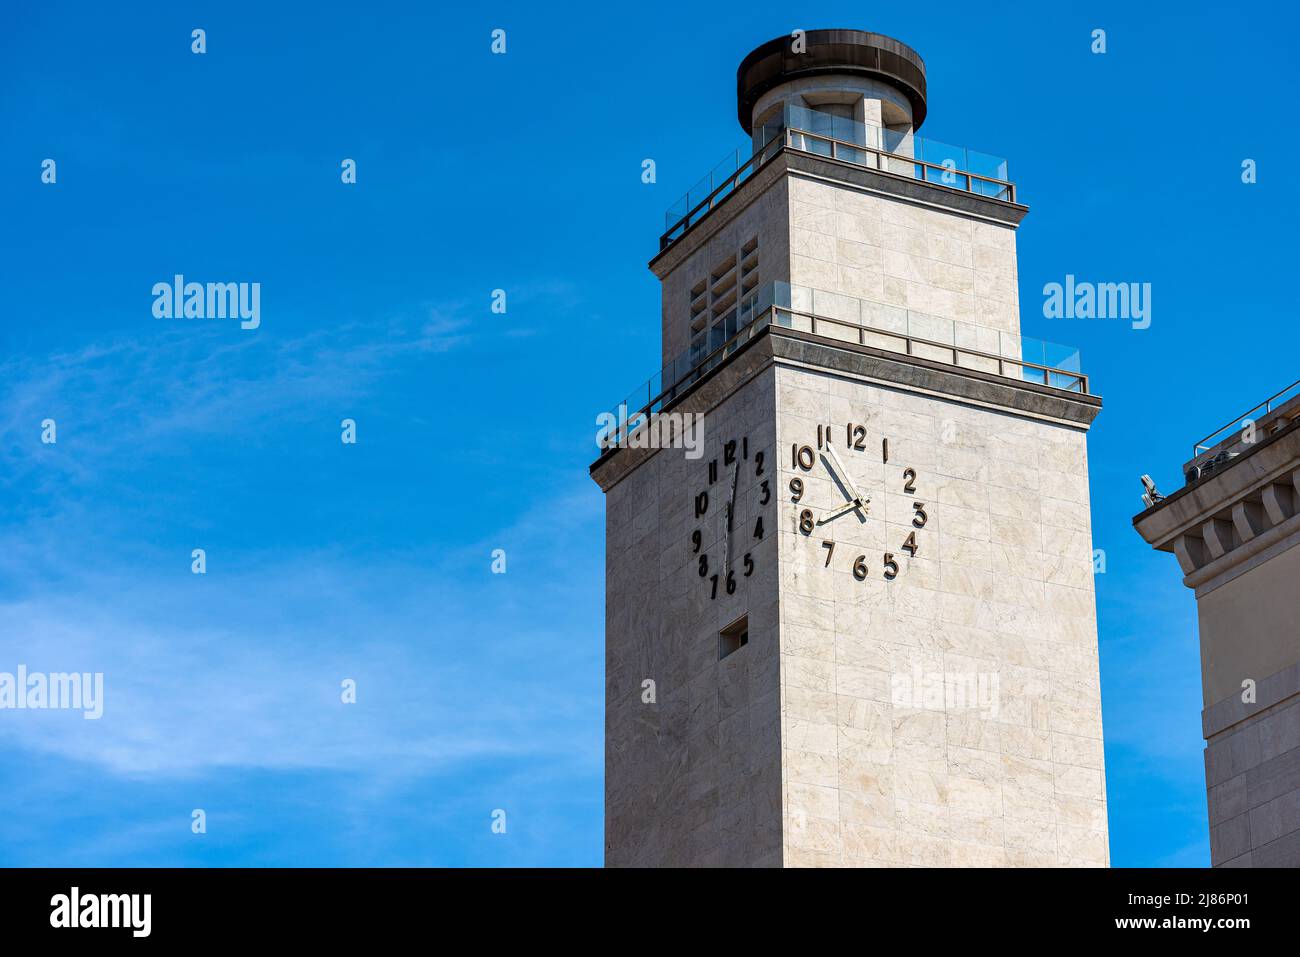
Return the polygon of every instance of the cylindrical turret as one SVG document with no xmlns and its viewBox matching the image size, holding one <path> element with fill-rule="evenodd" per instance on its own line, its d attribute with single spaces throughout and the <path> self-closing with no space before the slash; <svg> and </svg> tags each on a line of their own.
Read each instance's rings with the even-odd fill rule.
<svg viewBox="0 0 1300 957">
<path fill-rule="evenodd" d="M 765 144 L 771 130 L 795 118 L 797 125 L 807 129 L 809 123 L 835 127 L 835 137 L 910 155 L 911 136 L 923 123 L 926 113 L 926 82 L 924 61 L 912 48 L 890 37 L 858 30 L 810 30 L 794 36 L 782 36 L 766 42 L 746 56 L 737 71 L 738 117 L 743 129 L 753 137 L 755 149 Z"/>
</svg>

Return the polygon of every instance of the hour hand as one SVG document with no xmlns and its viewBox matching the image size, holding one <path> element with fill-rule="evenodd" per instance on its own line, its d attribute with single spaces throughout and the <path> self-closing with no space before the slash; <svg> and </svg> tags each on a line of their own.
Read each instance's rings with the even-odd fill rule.
<svg viewBox="0 0 1300 957">
<path fill-rule="evenodd" d="M 866 513 L 869 499 L 856 498 L 847 504 L 839 508 L 828 513 L 817 521 L 818 525 L 825 524 L 842 514 L 860 508 Z"/>
</svg>

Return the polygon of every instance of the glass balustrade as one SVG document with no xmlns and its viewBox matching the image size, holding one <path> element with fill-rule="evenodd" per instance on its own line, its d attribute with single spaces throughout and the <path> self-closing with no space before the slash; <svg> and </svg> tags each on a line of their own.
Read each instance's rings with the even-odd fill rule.
<svg viewBox="0 0 1300 957">
<path fill-rule="evenodd" d="M 1014 185 L 1009 182 L 1008 165 L 1005 159 L 915 135 L 907 128 L 880 127 L 805 107 L 787 104 L 782 113 L 755 131 L 751 147 L 734 150 L 666 211 L 661 247 L 667 248 L 781 149 L 786 147 L 1002 200 L 1014 201 Z"/>
</svg>

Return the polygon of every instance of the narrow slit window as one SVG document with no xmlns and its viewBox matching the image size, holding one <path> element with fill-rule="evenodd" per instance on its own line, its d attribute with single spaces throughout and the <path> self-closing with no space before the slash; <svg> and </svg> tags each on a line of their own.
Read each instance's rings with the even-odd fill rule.
<svg viewBox="0 0 1300 957">
<path fill-rule="evenodd" d="M 719 660 L 723 659 L 748 643 L 748 623 L 746 615 L 724 628 L 719 634 Z"/>
</svg>

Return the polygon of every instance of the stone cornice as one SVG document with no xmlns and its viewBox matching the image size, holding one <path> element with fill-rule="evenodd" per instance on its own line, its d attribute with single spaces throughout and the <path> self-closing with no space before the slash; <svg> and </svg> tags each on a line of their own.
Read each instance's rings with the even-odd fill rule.
<svg viewBox="0 0 1300 957">
<path fill-rule="evenodd" d="M 1237 458 L 1134 517 L 1134 528 L 1156 549 L 1174 553 L 1185 575 L 1184 583 L 1202 595 L 1292 545 L 1300 527 L 1300 419 L 1244 449 Z"/>
</svg>

